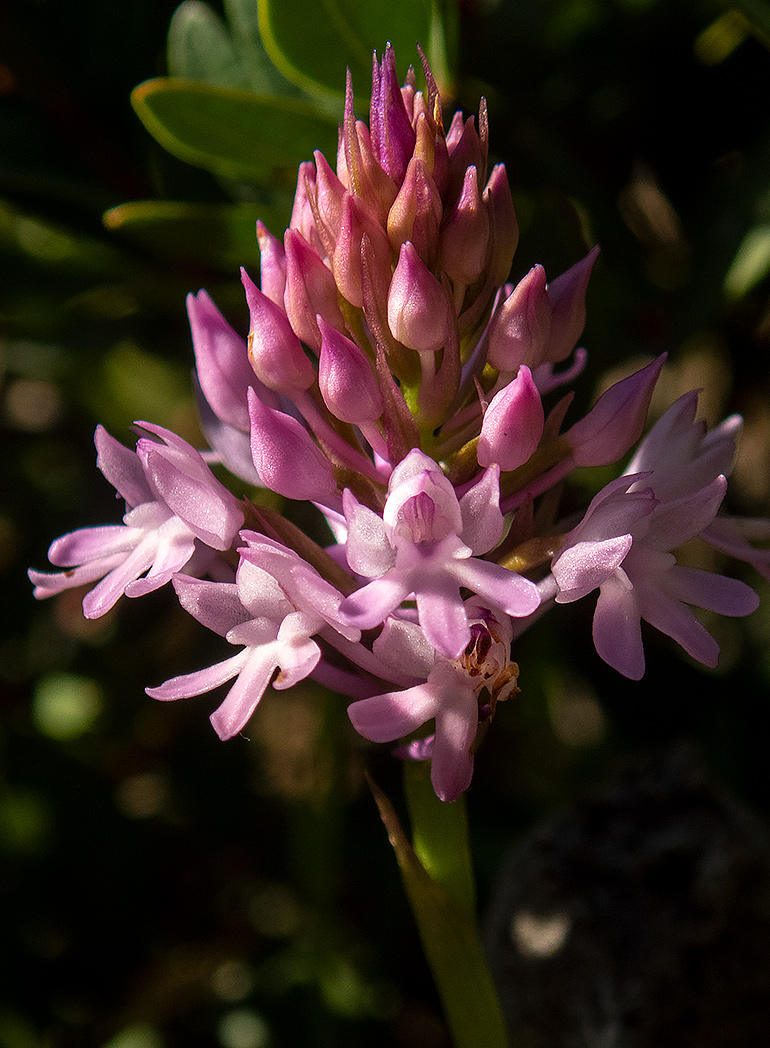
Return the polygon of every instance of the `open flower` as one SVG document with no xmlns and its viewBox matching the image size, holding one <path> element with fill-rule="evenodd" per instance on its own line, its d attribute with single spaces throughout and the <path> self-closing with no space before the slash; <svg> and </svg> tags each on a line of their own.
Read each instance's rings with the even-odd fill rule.
<svg viewBox="0 0 770 1048">
<path fill-rule="evenodd" d="M 342 501 L 348 526 L 347 562 L 355 573 L 375 579 L 346 598 L 340 609 L 346 621 L 364 630 L 379 624 L 413 594 L 420 624 L 427 641 L 446 658 L 457 658 L 470 641 L 470 630 L 460 591 L 463 586 L 500 607 L 512 616 L 527 616 L 537 608 L 540 600 L 537 587 L 524 577 L 477 556 L 491 550 L 502 538 L 503 518 L 499 508 L 498 467 L 491 468 L 460 500 L 437 464 L 416 448 L 394 469 L 382 518 L 359 502 L 347 490 Z"/>
<path fill-rule="evenodd" d="M 48 553 L 52 563 L 68 570 L 58 573 L 29 572 L 37 598 L 48 597 L 65 589 L 102 579 L 83 600 L 84 615 L 93 619 L 106 613 L 123 593 L 134 598 L 166 584 L 174 574 L 192 566 L 191 559 L 197 554 L 196 572 L 205 573 L 216 559 L 216 551 L 227 551 L 245 520 L 237 500 L 217 481 L 199 453 L 179 437 L 162 427 L 137 423 L 154 437 L 139 439 L 135 453 L 124 447 L 100 426 L 96 429 L 97 466 L 125 500 L 127 509 L 122 525 L 78 529 L 54 541 Z"/>
</svg>

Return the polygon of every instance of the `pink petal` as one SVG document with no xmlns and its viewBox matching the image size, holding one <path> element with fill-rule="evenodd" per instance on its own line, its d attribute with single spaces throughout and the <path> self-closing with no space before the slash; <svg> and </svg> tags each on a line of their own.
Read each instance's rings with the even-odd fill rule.
<svg viewBox="0 0 770 1048">
<path fill-rule="evenodd" d="M 164 701 L 170 701 L 202 694 L 220 686 L 240 673 L 249 652 L 243 651 L 236 655 L 212 666 L 192 673 L 175 677 L 156 687 L 151 687 L 144 689 L 150 697 Z"/>
<path fill-rule="evenodd" d="M 593 638 L 597 652 L 602 659 L 623 675 L 633 680 L 640 680 L 644 674 L 645 662 L 641 632 L 641 620 L 634 591 L 629 584 L 613 576 L 601 586 L 593 622 Z"/>
<path fill-rule="evenodd" d="M 389 692 L 352 703 L 348 708 L 348 714 L 354 727 L 363 737 L 375 742 L 390 742 L 407 735 L 435 716 L 439 705 L 439 698 L 428 682 L 403 691 Z"/>
</svg>

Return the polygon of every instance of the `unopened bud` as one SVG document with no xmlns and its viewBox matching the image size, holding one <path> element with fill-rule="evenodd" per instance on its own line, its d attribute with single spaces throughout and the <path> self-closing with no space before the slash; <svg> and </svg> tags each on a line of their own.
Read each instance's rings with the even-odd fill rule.
<svg viewBox="0 0 770 1048">
<path fill-rule="evenodd" d="M 487 362 L 501 372 L 513 372 L 520 364 L 526 363 L 531 369 L 541 363 L 550 336 L 551 324 L 551 306 L 546 290 L 546 275 L 542 265 L 536 265 L 519 283 L 495 312 L 490 323 Z"/>
<path fill-rule="evenodd" d="M 515 379 L 496 394 L 484 414 L 478 446 L 477 459 L 483 468 L 497 463 L 503 471 L 511 471 L 524 464 L 537 448 L 543 433 L 544 415 L 541 398 L 528 367 L 522 364 Z"/>
<path fill-rule="evenodd" d="M 442 287 L 421 259 L 410 242 L 406 242 L 401 248 L 399 261 L 393 275 L 388 294 L 387 313 L 389 326 L 394 337 L 410 349 L 420 352 L 438 352 L 444 345 L 447 338 L 449 317 L 447 297 Z"/>
</svg>

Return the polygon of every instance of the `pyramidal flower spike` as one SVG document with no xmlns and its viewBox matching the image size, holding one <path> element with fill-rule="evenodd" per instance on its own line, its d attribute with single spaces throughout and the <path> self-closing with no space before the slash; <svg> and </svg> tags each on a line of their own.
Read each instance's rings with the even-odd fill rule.
<svg viewBox="0 0 770 1048">
<path fill-rule="evenodd" d="M 399 756 L 431 761 L 431 780 L 439 798 L 452 801 L 470 784 L 481 726 L 520 686 L 513 648 L 524 631 L 565 603 L 596 598 L 593 635 L 598 655 L 628 678 L 639 679 L 646 668 L 640 621 L 646 620 L 707 666 L 716 664 L 718 646 L 691 608 L 731 615 L 749 615 L 758 599 L 745 583 L 677 562 L 678 547 L 696 537 L 770 575 L 770 551 L 753 546 L 770 538 L 770 521 L 724 516 L 721 509 L 741 426 L 736 415 L 710 431 L 696 419 L 697 393 L 686 394 L 667 411 L 638 445 L 664 356 L 609 388 L 584 416 L 573 416 L 573 389 L 588 356 L 578 344 L 584 330 L 589 281 L 598 247 L 550 282 L 535 258 L 524 262 L 518 284 L 508 284 L 520 233 L 505 166 L 489 167 L 489 126 L 483 99 L 477 117 L 444 117 L 436 83 L 423 55 L 424 88 L 411 67 L 401 85 L 392 47 L 374 59 L 369 127 L 355 116 L 352 77 L 348 74 L 336 159 L 317 152 L 300 166 L 289 228 L 279 238 L 259 222 L 260 287 L 243 273 L 248 342 L 226 321 L 204 290 L 188 298 L 201 425 L 210 448 L 200 452 L 168 430 L 144 423 L 134 451 L 97 428 L 98 466 L 126 503 L 122 523 L 76 530 L 54 541 L 48 556 L 58 572 L 29 571 L 38 598 L 83 586 L 85 615 L 104 615 L 123 594 L 134 598 L 167 584 L 187 612 L 238 650 L 223 661 L 148 689 L 159 700 L 197 695 L 232 682 L 212 721 L 222 739 L 239 733 L 262 698 L 310 677 L 350 699 L 349 720 L 365 739 L 396 744 Z M 330 526 L 324 548 L 279 512 L 248 501 L 252 486 L 261 485 L 279 496 L 312 503 Z M 580 514 L 579 487 L 560 505 L 576 467 L 616 465 L 617 474 Z M 238 499 L 209 470 L 215 462 L 229 471 Z"/>
</svg>

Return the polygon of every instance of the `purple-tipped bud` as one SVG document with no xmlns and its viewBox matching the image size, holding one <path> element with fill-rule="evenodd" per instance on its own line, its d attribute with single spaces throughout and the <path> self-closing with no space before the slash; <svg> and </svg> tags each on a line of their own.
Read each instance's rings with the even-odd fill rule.
<svg viewBox="0 0 770 1048">
<path fill-rule="evenodd" d="M 654 387 L 667 355 L 663 354 L 646 367 L 610 387 L 599 399 L 587 415 L 563 435 L 573 449 L 573 461 L 578 466 L 601 466 L 614 463 L 641 437 Z"/>
<path fill-rule="evenodd" d="M 326 406 L 339 420 L 356 425 L 374 421 L 383 414 L 383 400 L 370 364 L 364 353 L 349 339 L 319 317 L 318 321 L 322 336 L 322 342 L 319 360 L 319 387 Z"/>
<path fill-rule="evenodd" d="M 598 246 L 592 249 L 586 257 L 548 284 L 547 291 L 552 313 L 551 334 L 544 360 L 555 363 L 566 359 L 572 351 L 584 329 L 586 317 L 586 291 L 592 269 L 600 250 Z"/>
<path fill-rule="evenodd" d="M 357 198 L 346 192 L 343 199 L 340 224 L 332 260 L 335 280 L 340 293 L 353 305 L 360 309 L 363 305 L 362 278 L 362 238 L 366 235 L 369 241 L 377 275 L 381 275 L 386 290 L 391 274 L 391 250 L 389 242 L 381 226 L 372 217 Z"/>
<path fill-rule="evenodd" d="M 257 288 L 243 269 L 241 272 L 251 319 L 251 326 L 248 342 L 248 354 L 254 373 L 269 389 L 289 394 L 309 388 L 315 377 L 315 372 L 288 320 L 283 310 Z"/>
<path fill-rule="evenodd" d="M 338 292 L 332 273 L 309 243 L 295 230 L 290 229 L 286 231 L 284 243 L 286 253 L 287 269 L 286 287 L 284 299 L 286 314 L 296 335 L 318 353 L 320 349 L 321 339 L 315 317 L 319 313 L 330 323 L 340 328 L 344 327 L 344 321 L 338 305 Z"/>
<path fill-rule="evenodd" d="M 336 494 L 336 484 L 330 463 L 297 419 L 282 412 L 267 407 L 254 392 L 249 393 L 249 411 L 251 423 L 251 445 L 253 461 L 263 483 L 273 491 L 293 499 L 326 502 Z"/>
<path fill-rule="evenodd" d="M 385 172 L 398 184 L 403 180 L 409 160 L 414 152 L 415 135 L 403 97 L 396 70 L 395 54 L 392 46 L 388 45 L 378 68 L 375 53 L 373 63 L 373 84 L 370 114 L 371 142 L 373 152 Z"/>
<path fill-rule="evenodd" d="M 493 315 L 489 328 L 487 362 L 501 372 L 513 372 L 522 363 L 526 362 L 531 369 L 541 363 L 550 337 L 551 325 L 551 305 L 546 290 L 546 275 L 542 265 L 535 265 L 519 283 Z"/>
<path fill-rule="evenodd" d="M 205 291 L 200 291 L 197 296 L 188 295 L 187 308 L 192 334 L 198 377 L 203 394 L 212 410 L 219 419 L 244 432 L 248 432 L 247 388 L 255 382 L 254 374 L 250 366 L 246 342 L 228 324 Z"/>
<path fill-rule="evenodd" d="M 388 295 L 387 312 L 389 326 L 394 337 L 407 347 L 419 352 L 438 352 L 447 341 L 449 320 L 447 299 L 444 290 L 419 256 L 410 241 L 401 246 L 399 261 L 393 275 Z"/>
<path fill-rule="evenodd" d="M 283 306 L 286 278 L 286 263 L 283 245 L 276 237 L 272 235 L 264 224 L 257 220 L 257 237 L 260 250 L 260 284 L 262 292 L 270 299 L 278 305 Z"/>
<path fill-rule="evenodd" d="M 514 470 L 527 461 L 537 448 L 543 433 L 544 423 L 544 413 L 541 399 L 530 370 L 526 365 L 521 365 L 515 379 L 497 393 L 485 412 L 480 433 L 477 456 L 479 465 L 485 468 L 497 463 L 503 471 Z"/>
<path fill-rule="evenodd" d="M 348 70 L 344 121 L 340 133 L 337 162 L 337 175 L 346 189 L 360 198 L 366 207 L 384 225 L 389 209 L 397 194 L 397 185 L 381 166 L 372 149 L 370 132 L 364 123 L 355 119 L 351 76 Z"/>
<path fill-rule="evenodd" d="M 406 241 L 410 241 L 421 258 L 432 267 L 437 253 L 439 228 L 442 216 L 442 204 L 438 191 L 426 165 L 421 159 L 411 158 L 402 186 L 388 216 L 387 227 L 388 237 L 394 250 L 398 250 Z"/>
<path fill-rule="evenodd" d="M 519 228 L 506 171 L 504 165 L 498 164 L 494 168 L 484 191 L 484 201 L 488 209 L 490 224 L 491 246 L 490 264 L 493 285 L 499 285 L 507 281 L 519 237 Z"/>
<path fill-rule="evenodd" d="M 482 273 L 487 257 L 490 227 L 488 214 L 483 204 L 478 185 L 477 169 L 471 165 L 466 172 L 461 193 L 448 222 L 442 231 L 440 245 L 440 257 L 441 267 L 456 284 L 471 285 Z"/>
</svg>

